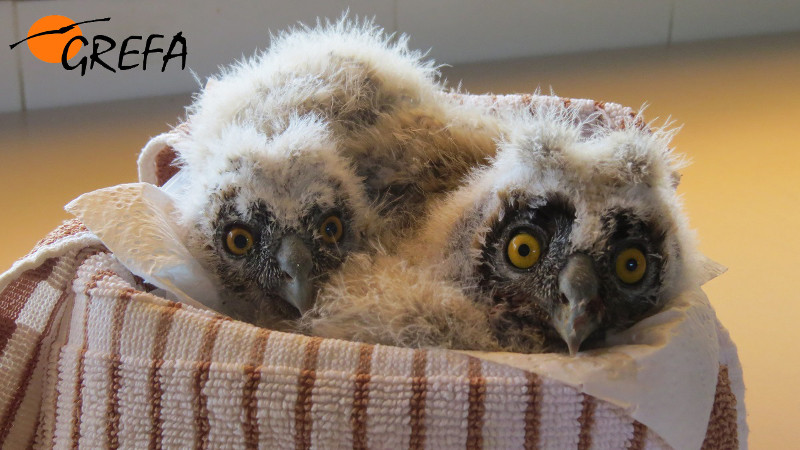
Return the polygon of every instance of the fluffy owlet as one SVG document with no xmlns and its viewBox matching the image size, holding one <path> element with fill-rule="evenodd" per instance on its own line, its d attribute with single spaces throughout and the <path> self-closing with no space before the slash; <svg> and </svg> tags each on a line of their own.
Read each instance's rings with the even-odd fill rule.
<svg viewBox="0 0 800 450">
<path fill-rule="evenodd" d="M 494 152 L 499 123 L 476 108 L 460 106 L 443 91 L 432 63 L 423 61 L 421 54 L 408 49 L 404 38 L 392 39 L 370 23 L 344 21 L 298 29 L 275 37 L 268 51 L 223 70 L 221 74 L 211 78 L 190 107 L 186 121 L 178 127 L 174 148 L 189 187 L 187 199 L 181 201 L 182 223 L 190 229 L 190 247 L 201 253 L 199 257 L 224 285 L 226 303 L 216 308 L 238 319 L 269 326 L 277 320 L 291 319 L 312 306 L 318 286 L 353 250 L 371 251 L 370 240 L 391 248 L 415 223 L 429 198 L 454 189 L 462 176 Z"/>
<path fill-rule="evenodd" d="M 313 305 L 317 289 L 329 273 L 337 268 L 350 252 L 364 250 L 380 225 L 378 217 L 365 196 L 364 188 L 349 162 L 339 154 L 337 145 L 325 123 L 313 116 L 296 116 L 285 122 L 272 122 L 270 136 L 261 132 L 260 127 L 246 122 L 227 126 L 214 138 L 198 140 L 190 135 L 176 146 L 183 169 L 180 174 L 183 185 L 177 199 L 181 222 L 188 233 L 187 243 L 207 270 L 215 276 L 222 290 L 220 310 L 234 318 L 262 326 L 278 327 L 282 321 L 295 318 Z"/>
<path fill-rule="evenodd" d="M 185 127 L 196 141 L 215 140 L 231 124 L 247 121 L 267 135 L 274 134 L 273 124 L 293 115 L 313 113 L 327 121 L 339 145 L 339 153 L 353 162 L 357 176 L 362 178 L 368 199 L 380 207 L 380 213 L 394 224 L 386 230 L 391 235 L 412 225 L 431 197 L 454 189 L 462 177 L 493 154 L 496 147 L 493 140 L 500 131 L 497 121 L 476 108 L 461 105 L 444 91 L 432 62 L 424 60 L 422 53 L 407 49 L 407 38 L 388 36 L 371 23 L 343 19 L 335 23 L 319 24 L 314 28 L 303 27 L 275 36 L 269 50 L 228 68 L 211 79 L 190 108 Z"/>
<path fill-rule="evenodd" d="M 567 108 L 549 106 L 515 122 L 508 136 L 500 143 L 497 157 L 490 166 L 476 170 L 464 187 L 431 209 L 422 236 L 408 253 L 411 259 L 437 261 L 444 277 L 459 283 L 467 296 L 488 307 L 493 332 L 503 347 L 516 351 L 529 352 L 566 349 L 574 355 L 583 343 L 603 336 L 606 331 L 623 328 L 656 311 L 688 282 L 693 238 L 687 230 L 676 191 L 680 162 L 668 147 L 671 132 L 640 130 L 632 121 L 626 129 L 614 131 L 586 126 Z"/>
</svg>

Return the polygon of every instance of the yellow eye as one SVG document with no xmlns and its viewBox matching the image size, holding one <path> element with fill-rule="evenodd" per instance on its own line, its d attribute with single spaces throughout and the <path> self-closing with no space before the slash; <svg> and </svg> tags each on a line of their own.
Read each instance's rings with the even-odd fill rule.
<svg viewBox="0 0 800 450">
<path fill-rule="evenodd" d="M 254 246 L 254 238 L 250 231 L 244 227 L 240 226 L 233 226 L 228 231 L 225 238 L 225 249 L 230 253 L 237 256 L 241 256 L 247 253 Z"/>
<path fill-rule="evenodd" d="M 339 217 L 335 215 L 331 215 L 322 222 L 319 228 L 319 232 L 322 238 L 326 243 L 333 244 L 338 242 L 341 238 L 344 232 L 343 225 Z"/>
<path fill-rule="evenodd" d="M 507 248 L 507 254 L 511 263 L 516 267 L 520 269 L 527 269 L 533 266 L 539 260 L 541 252 L 540 242 L 535 237 L 528 233 L 524 232 L 520 232 L 510 239 Z"/>
<path fill-rule="evenodd" d="M 637 248 L 628 248 L 617 254 L 616 261 L 616 273 L 620 280 L 627 284 L 634 284 L 642 279 L 646 270 L 646 259 L 644 254 Z"/>
</svg>

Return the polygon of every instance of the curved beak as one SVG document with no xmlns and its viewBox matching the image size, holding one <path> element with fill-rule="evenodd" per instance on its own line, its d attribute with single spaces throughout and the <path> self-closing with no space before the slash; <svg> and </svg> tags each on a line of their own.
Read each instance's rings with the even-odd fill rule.
<svg viewBox="0 0 800 450">
<path fill-rule="evenodd" d="M 302 314 L 313 306 L 315 298 L 311 280 L 311 272 L 313 268 L 312 254 L 303 241 L 297 235 L 288 235 L 283 238 L 278 252 L 276 256 L 283 276 L 279 289 L 282 297 Z"/>
<path fill-rule="evenodd" d="M 580 253 L 575 253 L 569 257 L 565 266 L 559 275 L 559 290 L 566 302 L 556 305 L 553 317 L 553 325 L 568 347 L 570 355 L 575 355 L 586 338 L 600 326 L 599 310 L 597 306 L 598 298 L 598 278 L 595 272 L 591 258 L 587 255 Z"/>
</svg>

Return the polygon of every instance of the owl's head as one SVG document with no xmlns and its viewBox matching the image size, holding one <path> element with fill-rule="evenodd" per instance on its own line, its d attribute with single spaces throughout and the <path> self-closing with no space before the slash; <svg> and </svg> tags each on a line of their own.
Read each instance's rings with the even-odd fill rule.
<svg viewBox="0 0 800 450">
<path fill-rule="evenodd" d="M 450 275 L 469 285 L 478 298 L 493 305 L 498 332 L 510 347 L 525 346 L 527 342 L 543 342 L 550 348 L 566 347 L 574 354 L 585 340 L 609 330 L 624 328 L 656 310 L 683 287 L 687 278 L 685 258 L 692 246 L 676 191 L 680 161 L 669 149 L 670 132 L 642 130 L 631 122 L 627 128 L 615 131 L 590 127 L 568 109 L 549 107 L 517 121 L 503 143 L 492 165 L 477 172 L 465 187 L 449 199 L 437 213 L 442 216 L 431 224 L 440 230 L 428 230 L 428 239 L 437 240 Z M 440 227 L 445 223 L 456 224 L 450 227 Z"/>
<path fill-rule="evenodd" d="M 232 125 L 221 131 L 216 139 L 198 141 L 190 139 L 178 150 L 188 181 L 180 207 L 181 219 L 189 230 L 188 243 L 208 270 L 215 274 L 224 291 L 221 311 L 235 318 L 263 326 L 272 326 L 282 320 L 295 318 L 313 305 L 317 288 L 330 272 L 341 264 L 349 253 L 364 248 L 379 227 L 378 218 L 366 200 L 361 182 L 348 162 L 340 156 L 325 124 L 313 116 L 293 118 L 282 124 L 274 124 L 275 134 L 267 136 L 250 124 Z"/>
</svg>

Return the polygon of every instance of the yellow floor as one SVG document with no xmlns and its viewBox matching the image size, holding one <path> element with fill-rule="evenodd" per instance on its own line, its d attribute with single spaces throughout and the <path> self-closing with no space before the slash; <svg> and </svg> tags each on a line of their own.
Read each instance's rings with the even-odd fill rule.
<svg viewBox="0 0 800 450">
<path fill-rule="evenodd" d="M 738 345 L 744 368 L 751 433 L 750 443 L 753 448 L 786 448 L 796 444 L 800 404 L 800 350 L 794 348 L 800 337 L 800 273 L 794 273 L 800 266 L 800 39 L 800 34 L 775 37 L 742 39 L 710 43 L 554 57 L 454 67 L 445 71 L 452 84 L 463 79 L 463 87 L 474 93 L 531 92 L 540 86 L 563 96 L 595 98 L 635 106 L 648 102 L 647 118 L 671 117 L 684 127 L 675 140 L 678 150 L 692 158 L 680 187 L 692 224 L 699 233 L 702 251 L 731 269 L 706 286 L 706 291 Z M 66 216 L 61 207 L 81 193 L 100 187 L 136 180 L 135 158 L 143 143 L 175 122 L 189 96 L 169 97 L 0 116 L 0 207 L 5 231 L 0 248 L 0 270 L 4 270 Z"/>
</svg>

